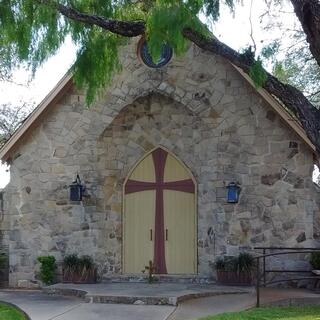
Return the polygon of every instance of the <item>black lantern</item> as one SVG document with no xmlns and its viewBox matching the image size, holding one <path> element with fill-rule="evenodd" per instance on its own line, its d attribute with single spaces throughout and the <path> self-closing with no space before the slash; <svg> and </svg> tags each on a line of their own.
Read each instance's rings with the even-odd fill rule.
<svg viewBox="0 0 320 320">
<path fill-rule="evenodd" d="M 77 174 L 76 180 L 69 186 L 70 188 L 70 201 L 82 201 L 82 197 L 85 190 L 85 188 L 81 183 L 81 181 L 79 175 Z"/>
<path fill-rule="evenodd" d="M 228 186 L 227 187 L 227 202 L 230 203 L 237 203 L 239 199 L 239 195 L 241 190 L 240 185 L 239 187 L 238 183 L 230 182 Z"/>
</svg>

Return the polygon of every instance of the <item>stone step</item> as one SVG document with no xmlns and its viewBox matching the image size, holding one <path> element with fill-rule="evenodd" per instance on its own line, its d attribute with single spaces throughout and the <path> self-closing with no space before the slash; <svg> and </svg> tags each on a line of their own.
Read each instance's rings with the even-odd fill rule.
<svg viewBox="0 0 320 320">
<path fill-rule="evenodd" d="M 198 284 L 214 284 L 217 282 L 213 278 L 209 277 L 205 277 L 196 275 L 155 275 L 155 282 L 160 283 L 172 283 L 193 284 L 191 283 Z M 103 283 L 148 283 L 147 275 L 131 275 L 125 274 L 127 275 L 121 275 L 105 277 L 102 280 Z"/>
<path fill-rule="evenodd" d="M 44 291 L 50 294 L 68 295 L 75 296 L 82 298 L 88 303 L 106 303 L 129 304 L 168 305 L 176 306 L 181 302 L 190 299 L 226 294 L 233 294 L 250 293 L 254 290 L 250 287 L 242 287 L 220 286 L 212 284 L 194 284 L 172 283 L 155 283 L 151 284 L 145 283 L 108 283 L 107 282 L 94 284 L 57 284 L 44 288 Z"/>
</svg>

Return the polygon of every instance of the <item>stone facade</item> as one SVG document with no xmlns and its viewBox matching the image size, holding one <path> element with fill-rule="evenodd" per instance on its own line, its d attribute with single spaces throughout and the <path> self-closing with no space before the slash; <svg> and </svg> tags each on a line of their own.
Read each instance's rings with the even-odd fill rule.
<svg viewBox="0 0 320 320">
<path fill-rule="evenodd" d="M 167 66 L 159 70 L 148 69 L 138 61 L 133 43 L 122 51 L 123 71 L 113 79 L 113 83 L 90 109 L 86 108 L 83 93 L 72 88 L 37 124 L 16 149 L 11 165 L 11 181 L 5 190 L 4 218 L 1 227 L 5 235 L 3 240 L 10 248 L 10 285 L 15 286 L 25 280 L 35 280 L 36 256 L 52 254 L 60 261 L 65 253 L 91 254 L 99 266 L 99 272 L 106 276 L 121 273 L 123 183 L 131 168 L 147 152 L 159 145 L 164 146 L 182 160 L 192 172 L 197 181 L 198 249 L 198 273 L 203 276 L 210 276 L 212 272 L 211 262 L 218 256 L 224 254 L 233 255 L 244 249 L 249 250 L 256 246 L 268 245 L 303 246 L 312 244 L 320 238 L 319 221 L 320 196 L 311 180 L 313 165 L 313 153 L 227 61 L 191 47 L 183 58 L 176 58 Z M 87 195 L 81 203 L 70 203 L 68 187 L 78 173 L 87 186 Z M 230 205 L 226 201 L 226 185 L 232 181 L 241 183 L 240 203 Z"/>
</svg>

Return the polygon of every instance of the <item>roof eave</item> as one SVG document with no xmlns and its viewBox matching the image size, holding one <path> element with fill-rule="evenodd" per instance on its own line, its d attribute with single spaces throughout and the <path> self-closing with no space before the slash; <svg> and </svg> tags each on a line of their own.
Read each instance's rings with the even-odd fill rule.
<svg viewBox="0 0 320 320">
<path fill-rule="evenodd" d="M 272 108 L 285 122 L 288 126 L 292 128 L 297 134 L 306 144 L 311 150 L 315 154 L 317 153 L 314 145 L 307 136 L 303 128 L 299 122 L 291 115 L 284 108 L 268 91 L 261 87 L 257 88 L 254 83 L 250 76 L 241 69 L 233 64 L 232 65 L 242 76 L 258 93 Z"/>
<path fill-rule="evenodd" d="M 65 93 L 67 89 L 71 86 L 72 82 L 72 73 L 68 71 L 58 83 L 41 102 L 35 109 L 27 118 L 24 122 L 14 133 L 1 149 L 0 152 L 0 159 L 4 162 L 8 161 L 10 157 L 10 153 L 16 144 L 22 137 L 31 127 L 38 118 L 44 113 L 47 108 Z"/>
</svg>

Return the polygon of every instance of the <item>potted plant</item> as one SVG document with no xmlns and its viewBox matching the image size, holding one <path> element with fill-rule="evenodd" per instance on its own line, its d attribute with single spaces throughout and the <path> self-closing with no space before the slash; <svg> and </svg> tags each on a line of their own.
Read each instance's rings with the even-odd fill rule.
<svg viewBox="0 0 320 320">
<path fill-rule="evenodd" d="M 237 274 L 236 276 L 237 262 L 236 257 L 222 257 L 218 258 L 215 264 L 216 274 L 217 272 L 217 278 L 218 282 L 222 283 L 229 284 L 237 282 Z"/>
<path fill-rule="evenodd" d="M 96 271 L 96 267 L 91 257 L 86 255 L 79 257 L 75 254 L 65 255 L 63 262 L 63 282 L 82 283 L 95 283 L 97 278 Z"/>
<path fill-rule="evenodd" d="M 219 283 L 237 285 L 251 285 L 252 281 L 252 271 L 254 264 L 254 260 L 253 256 L 248 253 L 241 253 L 236 257 L 219 257 L 215 263 L 215 268 L 217 275 L 217 279 Z"/>
<path fill-rule="evenodd" d="M 319 270 L 320 272 L 320 252 L 313 252 L 314 253 L 311 253 L 310 261 L 311 267 L 312 265 L 313 270 Z"/>
<path fill-rule="evenodd" d="M 254 266 L 254 258 L 251 254 L 244 252 L 239 254 L 237 261 L 238 262 L 237 267 L 237 271 L 238 279 L 240 284 L 249 285 L 252 283 L 252 273 Z"/>
<path fill-rule="evenodd" d="M 310 259 L 310 263 L 313 269 L 312 272 L 316 277 L 316 279 L 314 285 L 314 289 L 318 291 L 319 290 L 320 292 L 320 256 L 320 252 L 313 252 L 311 255 Z"/>
</svg>

